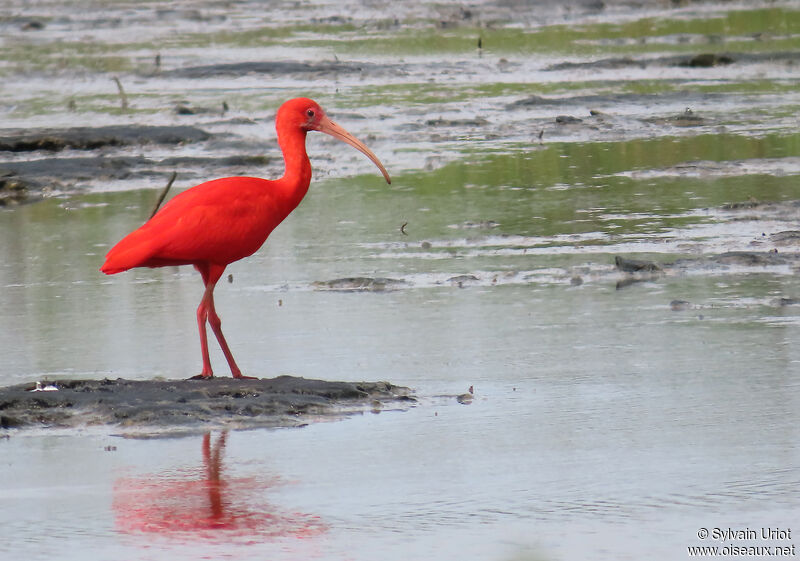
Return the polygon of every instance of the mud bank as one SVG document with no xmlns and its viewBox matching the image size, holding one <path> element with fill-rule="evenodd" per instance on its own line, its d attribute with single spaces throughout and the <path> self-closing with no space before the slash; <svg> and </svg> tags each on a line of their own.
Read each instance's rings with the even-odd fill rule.
<svg viewBox="0 0 800 561">
<path fill-rule="evenodd" d="M 359 73 L 371 69 L 376 65 L 364 63 L 358 64 L 352 64 L 335 61 L 322 62 L 313 64 L 305 62 L 283 61 L 249 61 L 244 62 L 194 66 L 176 69 L 162 75 L 169 77 L 181 78 L 204 79 L 221 76 L 239 76 L 264 74 L 271 75 L 304 74 L 320 75 L 344 73 Z"/>
<path fill-rule="evenodd" d="M 131 179 L 142 181 L 149 179 L 166 182 L 171 171 L 181 170 L 181 180 L 195 181 L 192 170 L 197 169 L 213 170 L 225 173 L 244 175 L 247 171 L 267 165 L 272 160 L 264 156 L 172 157 L 160 159 L 152 159 L 142 156 L 108 156 L 101 155 L 58 158 L 45 158 L 26 161 L 0 162 L 0 207 L 35 202 L 55 193 L 68 194 L 82 191 L 86 184 L 101 181 L 109 182 Z"/>
<path fill-rule="evenodd" d="M 207 132 L 192 126 L 157 126 L 135 125 L 119 125 L 117 126 L 89 127 L 76 127 L 65 129 L 47 129 L 0 132 L 0 151 L 23 152 L 39 150 L 52 151 L 60 151 L 65 149 L 92 150 L 109 146 L 123 146 L 141 144 L 178 144 L 206 140 L 211 137 Z"/>
<path fill-rule="evenodd" d="M 681 258 L 672 262 L 660 263 L 654 261 L 634 259 L 621 256 L 615 256 L 615 268 L 625 276 L 617 282 L 617 289 L 623 288 L 637 282 L 646 281 L 655 281 L 666 276 L 681 276 L 701 274 L 737 273 L 742 274 L 771 271 L 781 268 L 790 270 L 796 274 L 800 269 L 800 253 L 795 252 L 759 251 L 732 251 L 719 254 L 697 257 Z M 787 231 L 772 235 L 775 239 L 796 240 L 799 232 Z"/>
<path fill-rule="evenodd" d="M 415 401 L 410 389 L 385 382 L 367 382 L 355 383 L 315 380 L 289 376 L 282 376 L 270 379 L 236 380 L 229 378 L 216 378 L 209 380 L 65 380 L 52 383 L 29 383 L 0 388 L 0 428 L 50 428 L 107 425 L 132 428 L 173 429 L 205 429 L 211 427 L 252 428 L 260 427 L 301 426 L 318 417 L 333 418 L 367 410 L 377 411 L 384 408 L 403 409 L 412 406 Z"/>
<path fill-rule="evenodd" d="M 158 163 L 149 160 L 140 155 L 120 155 L 108 157 L 100 151 L 108 148 L 148 145 L 180 145 L 208 140 L 212 134 L 193 126 L 169 126 L 117 125 L 119 126 L 79 127 L 56 129 L 0 130 L 0 154 L 3 159 L 0 163 L 0 207 L 27 202 L 35 202 L 54 192 L 70 192 L 75 190 L 78 183 L 91 183 L 124 178 L 134 175 L 145 176 L 160 172 L 153 167 L 185 164 L 178 158 Z M 43 157 L 29 160 L 12 159 L 17 153 L 41 153 Z M 51 157 L 52 153 L 64 151 L 81 154 L 58 158 Z M 231 163 L 229 158 L 223 158 L 221 164 Z M 101 155 L 84 156 L 85 152 Z M 207 165 L 214 163 L 203 161 Z"/>
</svg>

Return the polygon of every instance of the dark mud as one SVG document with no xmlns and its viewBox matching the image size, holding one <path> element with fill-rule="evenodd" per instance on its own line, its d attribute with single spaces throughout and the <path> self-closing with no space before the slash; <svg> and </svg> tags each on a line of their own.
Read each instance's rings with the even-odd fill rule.
<svg viewBox="0 0 800 561">
<path fill-rule="evenodd" d="M 654 262 L 624 258 L 620 256 L 615 256 L 615 264 L 618 270 L 628 273 L 654 273 L 661 272 L 663 268 Z"/>
<path fill-rule="evenodd" d="M 268 165 L 272 159 L 264 156 L 251 155 L 210 157 L 172 157 L 160 159 L 153 159 L 142 156 L 105 156 L 101 155 L 0 162 L 0 207 L 23 203 L 35 202 L 54 192 L 63 193 L 80 192 L 82 185 L 104 181 L 165 177 L 164 182 L 171 171 L 182 170 L 181 179 L 194 176 L 191 169 L 224 170 L 231 175 L 245 175 L 253 169 Z"/>
<path fill-rule="evenodd" d="M 618 289 L 643 281 L 654 281 L 665 276 L 677 276 L 701 272 L 709 274 L 728 272 L 734 269 L 740 272 L 755 272 L 769 268 L 788 268 L 796 274 L 800 274 L 800 252 L 780 252 L 773 251 L 732 251 L 694 258 L 681 258 L 671 262 L 662 263 L 616 256 L 615 265 L 617 270 L 625 274 L 625 278 L 617 282 Z M 800 245 L 800 236 L 795 237 L 796 232 L 780 232 L 787 236 L 787 244 Z"/>
<path fill-rule="evenodd" d="M 777 245 L 800 245 L 800 231 L 796 230 L 790 230 L 788 231 L 783 231 L 774 233 L 770 235 L 770 241 Z"/>
<path fill-rule="evenodd" d="M 199 79 L 222 76 L 240 76 L 265 74 L 272 75 L 305 74 L 318 75 L 323 74 L 358 73 L 367 70 L 372 70 L 375 65 L 364 63 L 350 63 L 335 61 L 312 63 L 285 61 L 256 61 L 252 62 L 227 63 L 186 67 L 177 69 L 164 73 L 164 75 L 169 77 Z"/>
<path fill-rule="evenodd" d="M 33 190 L 39 190 L 41 186 L 35 182 L 17 177 L 17 174 L 8 170 L 0 169 L 0 207 L 26 202 L 29 198 L 29 193 Z"/>
<path fill-rule="evenodd" d="M 348 292 L 381 292 L 393 290 L 410 286 L 406 281 L 399 279 L 386 278 L 356 277 L 350 277 L 325 281 L 316 281 L 312 283 L 312 287 L 316 290 L 324 290 Z"/>
<path fill-rule="evenodd" d="M 367 410 L 377 411 L 385 407 L 401 409 L 410 407 L 415 401 L 410 389 L 385 382 L 366 382 L 356 383 L 315 380 L 289 376 L 282 376 L 272 379 L 238 380 L 230 378 L 216 378 L 209 380 L 134 381 L 121 379 L 87 380 L 64 380 L 53 383 L 30 383 L 0 388 L 0 428 L 47 428 L 109 425 L 123 427 L 190 430 L 221 426 L 236 428 L 247 428 L 304 425 L 316 417 L 335 417 Z"/>
<path fill-rule="evenodd" d="M 607 107 L 616 106 L 623 107 L 640 104 L 656 107 L 673 102 L 688 103 L 722 103 L 725 99 L 724 94 L 681 92 L 661 92 L 654 94 L 623 93 L 615 94 L 571 95 L 560 97 L 547 97 L 535 95 L 517 100 L 506 105 L 506 110 L 513 110 L 531 107 L 551 107 L 565 106 L 570 108 L 585 106 L 602 106 Z"/>
<path fill-rule="evenodd" d="M 752 198 L 746 201 L 739 202 L 722 205 L 721 209 L 725 211 L 753 211 L 754 215 L 758 216 L 762 213 L 768 213 L 780 216 L 793 217 L 800 211 L 800 199 L 780 202 L 766 201 L 759 201 Z M 747 215 L 742 218 L 747 218 Z"/>
<path fill-rule="evenodd" d="M 93 150 L 109 146 L 124 146 L 142 144 L 164 144 L 171 145 L 202 141 L 209 139 L 211 135 L 202 129 L 190 126 L 113 125 L 100 127 L 78 127 L 62 129 L 34 129 L 22 131 L 0 131 L 0 151 L 13 152 L 24 152 L 40 150 L 59 151 L 67 149 L 86 150 Z"/>
<path fill-rule="evenodd" d="M 14 162 L 0 162 L 0 176 L 17 176 L 23 181 L 38 181 L 58 179 L 62 183 L 69 184 L 79 180 L 114 179 L 125 179 L 133 174 L 144 177 L 163 173 L 163 170 L 175 168 L 204 167 L 211 169 L 225 167 L 240 167 L 244 169 L 266 165 L 271 159 L 261 156 L 184 157 L 173 157 L 156 160 L 140 156 L 91 156 L 71 158 L 52 158 Z"/>
<path fill-rule="evenodd" d="M 784 52 L 756 53 L 726 53 L 722 54 L 702 53 L 691 55 L 680 55 L 644 58 L 626 57 L 615 57 L 583 62 L 565 62 L 549 65 L 545 70 L 552 71 L 605 69 L 645 68 L 656 67 L 679 67 L 706 68 L 736 64 L 752 64 L 765 63 L 793 65 L 800 62 L 800 52 L 794 51 L 786 51 Z"/>
<path fill-rule="evenodd" d="M 94 155 L 88 157 L 84 156 L 56 158 L 45 156 L 41 159 L 0 161 L 0 207 L 27 202 L 35 202 L 54 192 L 76 191 L 79 183 L 125 179 L 134 176 L 148 177 L 164 172 L 155 168 L 173 165 L 184 165 L 193 163 L 211 166 L 216 162 L 221 165 L 238 165 L 249 166 L 255 163 L 246 158 L 229 157 L 204 159 L 200 162 L 185 161 L 185 158 L 175 158 L 157 163 L 140 156 L 114 156 Z M 60 129 L 0 130 L 0 152 L 15 153 L 41 152 L 45 154 L 70 150 L 96 153 L 104 148 L 146 145 L 179 145 L 204 141 L 211 138 L 211 134 L 199 128 L 191 126 L 166 126 L 121 125 L 98 127 L 79 127 Z"/>
</svg>

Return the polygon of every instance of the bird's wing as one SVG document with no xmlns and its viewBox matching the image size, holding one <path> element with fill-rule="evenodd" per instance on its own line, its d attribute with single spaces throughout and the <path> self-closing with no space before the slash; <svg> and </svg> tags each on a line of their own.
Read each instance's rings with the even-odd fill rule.
<svg viewBox="0 0 800 561">
<path fill-rule="evenodd" d="M 264 181 L 251 178 L 226 178 L 199 185 L 176 196 L 145 224 L 121 240 L 109 253 L 101 270 L 110 274 L 140 266 L 161 266 L 207 262 L 227 264 L 253 253 L 261 246 L 275 225 L 268 218 L 273 215 L 271 198 L 262 196 L 253 196 L 253 188 L 265 189 Z"/>
</svg>

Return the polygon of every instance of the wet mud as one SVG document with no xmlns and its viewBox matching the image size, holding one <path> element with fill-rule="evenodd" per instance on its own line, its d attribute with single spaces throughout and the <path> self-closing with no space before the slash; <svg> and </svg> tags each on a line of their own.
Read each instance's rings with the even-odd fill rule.
<svg viewBox="0 0 800 561">
<path fill-rule="evenodd" d="M 649 281 L 657 281 L 664 276 L 677 276 L 695 274 L 715 274 L 733 272 L 740 274 L 750 273 L 779 268 L 787 268 L 795 274 L 800 273 L 800 252 L 780 252 L 773 251 L 733 251 L 699 257 L 682 258 L 669 262 L 660 262 L 629 258 L 622 256 L 615 256 L 615 268 L 624 275 L 616 284 L 617 290 L 638 282 Z M 775 235 L 780 239 L 786 238 L 794 241 L 794 245 L 800 245 L 800 236 L 796 236 L 797 232 L 781 232 Z"/>
<path fill-rule="evenodd" d="M 29 192 L 33 189 L 41 189 L 41 184 L 17 177 L 17 174 L 11 171 L 0 169 L 0 207 L 25 202 L 29 199 Z"/>
<path fill-rule="evenodd" d="M 635 68 L 643 69 L 654 67 L 670 67 L 707 68 L 737 64 L 756 64 L 760 63 L 781 64 L 791 66 L 797 64 L 800 57 L 797 52 L 789 51 L 787 52 L 755 53 L 701 53 L 685 55 L 654 57 L 618 57 L 582 62 L 564 62 L 551 65 L 545 69 L 551 71 L 616 69 Z"/>
<path fill-rule="evenodd" d="M 52 383 L 44 382 L 28 383 L 0 388 L 0 427 L 8 429 L 98 426 L 103 425 L 160 429 L 204 430 L 217 427 L 242 428 L 300 426 L 321 418 L 331 419 L 358 412 L 409 408 L 416 402 L 411 389 L 384 382 L 366 382 L 356 383 L 316 380 L 290 376 L 282 376 L 271 379 L 236 380 L 231 378 L 214 378 L 210 380 L 61 380 Z"/>
<path fill-rule="evenodd" d="M 316 281 L 312 283 L 312 287 L 316 290 L 324 290 L 348 292 L 381 292 L 399 289 L 410 286 L 407 282 L 401 279 L 383 278 L 359 277 L 350 277 L 346 278 L 336 279 L 325 281 Z"/>
<path fill-rule="evenodd" d="M 337 61 L 325 61 L 318 63 L 309 63 L 289 61 L 256 61 L 254 62 L 247 62 L 194 66 L 176 69 L 163 74 L 167 77 L 198 79 L 223 76 L 244 76 L 256 74 L 275 75 L 283 76 L 292 74 L 313 75 L 320 75 L 344 73 L 357 73 L 372 70 L 376 65 L 362 63 L 358 64 L 345 63 Z"/>
<path fill-rule="evenodd" d="M 0 207 L 39 201 L 54 194 L 70 194 L 87 190 L 88 186 L 99 182 L 152 179 L 157 182 L 161 179 L 165 182 L 171 171 L 182 170 L 181 176 L 195 177 L 191 170 L 214 170 L 231 175 L 244 175 L 255 167 L 268 165 L 273 158 L 259 155 L 174 156 L 163 158 L 153 158 L 140 155 L 104 154 L 102 149 L 86 149 L 75 156 L 48 157 L 0 162 Z M 195 134 L 171 136 L 168 132 L 164 135 L 142 136 L 140 142 L 147 143 L 185 143 L 194 142 Z M 92 141 L 107 142 L 106 146 L 116 146 L 121 137 L 94 136 L 91 132 L 84 136 L 72 131 L 69 136 L 79 144 Z M 191 127 L 184 127 L 190 131 L 198 131 L 208 138 L 208 134 Z M 51 140 L 58 138 L 58 146 L 66 137 L 53 136 Z"/>
<path fill-rule="evenodd" d="M 619 270 L 626 273 L 645 273 L 692 272 L 698 269 L 710 270 L 733 266 L 740 267 L 764 267 L 788 265 L 800 271 L 800 253 L 755 252 L 741 251 L 733 251 L 720 254 L 695 258 L 682 258 L 673 262 L 659 263 L 652 261 L 629 259 L 617 256 L 615 263 Z"/>
<path fill-rule="evenodd" d="M 715 254 L 685 257 L 660 260 L 651 260 L 625 255 L 612 256 L 613 263 L 591 262 L 563 268 L 550 267 L 546 272 L 517 270 L 467 272 L 459 275 L 410 275 L 406 278 L 359 277 L 336 279 L 328 281 L 313 281 L 308 286 L 296 285 L 293 290 L 310 289 L 316 291 L 381 293 L 390 291 L 452 287 L 463 288 L 518 284 L 558 284 L 580 286 L 588 282 L 615 284 L 618 290 L 639 282 L 657 282 L 666 278 L 729 274 L 742 275 L 767 272 L 775 274 L 795 275 L 800 273 L 800 231 L 783 231 L 764 237 L 773 245 L 782 247 L 781 252 L 775 249 L 760 251 L 731 251 Z M 284 285 L 273 290 L 285 290 Z"/>
<path fill-rule="evenodd" d="M 178 125 L 174 126 L 117 125 L 97 127 L 75 127 L 60 129 L 0 130 L 0 156 L 24 153 L 40 154 L 39 159 L 8 159 L 0 162 L 0 207 L 27 202 L 35 202 L 55 192 L 75 192 L 80 183 L 90 183 L 112 179 L 125 179 L 133 175 L 144 176 L 157 174 L 155 162 L 143 156 L 122 155 L 104 155 L 105 149 L 146 145 L 181 145 L 208 140 L 212 135 L 198 127 Z M 181 158 L 161 162 L 162 166 L 187 164 Z M 225 164 L 241 163 L 241 159 L 224 157 L 220 163 Z M 54 152 L 78 153 L 74 156 L 52 157 Z M 202 163 L 211 165 L 216 158 L 207 158 Z"/>
<path fill-rule="evenodd" d="M 3 131 L 0 135 L 0 151 L 23 152 L 42 150 L 52 152 L 66 149 L 93 150 L 110 146 L 124 146 L 140 144 L 179 144 L 206 140 L 210 137 L 208 133 L 196 127 L 179 125 L 173 126 L 119 125 L 115 126 L 91 127 L 78 127 L 63 129 L 48 129 L 17 131 Z"/>
<path fill-rule="evenodd" d="M 78 191 L 89 182 L 152 178 L 163 178 L 165 183 L 169 173 L 174 170 L 201 169 L 229 170 L 231 174 L 244 175 L 248 169 L 268 164 L 272 159 L 264 156 L 191 156 L 154 159 L 143 156 L 98 156 L 58 157 L 0 163 L 0 206 L 37 201 L 55 192 L 63 194 Z"/>
</svg>

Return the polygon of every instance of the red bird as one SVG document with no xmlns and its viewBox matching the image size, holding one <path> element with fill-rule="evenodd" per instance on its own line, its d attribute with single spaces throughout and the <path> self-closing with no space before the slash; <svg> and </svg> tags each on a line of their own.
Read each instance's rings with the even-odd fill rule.
<svg viewBox="0 0 800 561">
<path fill-rule="evenodd" d="M 141 227 L 126 236 L 110 250 L 100 271 L 107 274 L 114 274 L 136 267 L 152 267 L 193 265 L 201 275 L 206 289 L 197 310 L 203 365 L 199 378 L 213 377 L 207 344 L 206 321 L 210 325 L 226 358 L 234 378 L 246 378 L 236 364 L 221 329 L 221 321 L 214 308 L 213 290 L 228 264 L 251 255 L 261 247 L 273 230 L 296 208 L 307 192 L 312 173 L 305 145 L 307 131 L 319 131 L 330 135 L 358 149 L 377 165 L 387 182 L 391 183 L 388 173 L 377 157 L 361 142 L 330 119 L 315 101 L 305 98 L 297 98 L 285 102 L 276 113 L 276 129 L 285 164 L 284 176 L 274 181 L 251 177 L 229 177 L 202 183 L 177 195 Z"/>
</svg>

